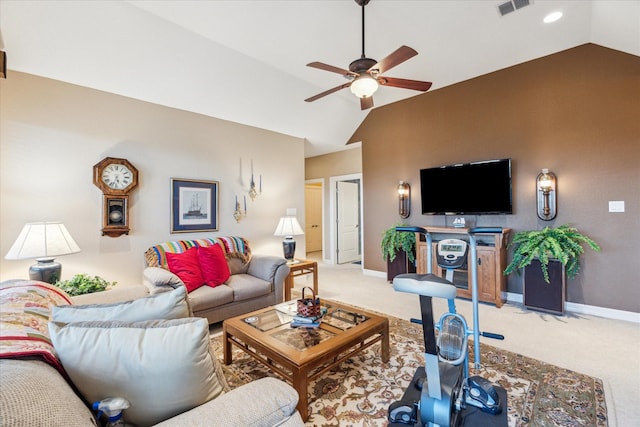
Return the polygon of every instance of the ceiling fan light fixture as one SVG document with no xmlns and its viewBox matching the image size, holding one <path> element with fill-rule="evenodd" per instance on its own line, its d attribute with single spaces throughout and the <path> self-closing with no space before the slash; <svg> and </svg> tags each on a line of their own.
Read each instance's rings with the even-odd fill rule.
<svg viewBox="0 0 640 427">
<path fill-rule="evenodd" d="M 364 98 L 371 97 L 375 93 L 379 86 L 378 82 L 373 77 L 366 73 L 364 73 L 359 76 L 351 83 L 350 88 L 351 92 L 359 98 Z"/>
</svg>

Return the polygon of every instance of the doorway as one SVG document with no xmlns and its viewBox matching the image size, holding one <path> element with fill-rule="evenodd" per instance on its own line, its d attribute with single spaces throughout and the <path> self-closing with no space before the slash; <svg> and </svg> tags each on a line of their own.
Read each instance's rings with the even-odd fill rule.
<svg viewBox="0 0 640 427">
<path fill-rule="evenodd" d="M 324 243 L 324 210 L 323 195 L 324 189 L 323 180 L 310 180 L 305 182 L 305 240 L 307 253 L 314 252 L 320 252 L 322 258 Z"/>
<path fill-rule="evenodd" d="M 331 246 L 329 255 L 332 264 L 339 264 L 360 262 L 362 254 L 362 178 L 361 174 L 330 177 L 330 205 L 329 210 L 330 246 Z"/>
</svg>

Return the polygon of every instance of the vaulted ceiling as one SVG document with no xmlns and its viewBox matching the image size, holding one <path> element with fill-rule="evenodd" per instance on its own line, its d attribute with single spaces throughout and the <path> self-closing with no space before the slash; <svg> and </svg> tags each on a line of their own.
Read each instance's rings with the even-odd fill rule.
<svg viewBox="0 0 640 427">
<path fill-rule="evenodd" d="M 305 66 L 315 60 L 342 68 L 361 56 L 361 8 L 353 0 L 157 1 L 34 1 L 0 0 L 0 48 L 7 53 L 9 71 L 24 72 L 304 138 L 306 157 L 341 150 L 368 112 L 360 110 L 359 101 L 347 88 L 309 104 L 303 99 L 346 82 L 340 75 Z M 379 60 L 404 44 L 418 51 L 419 55 L 387 72 L 388 76 L 434 82 L 430 91 L 586 43 L 592 43 L 640 56 L 640 0 L 531 0 L 531 4 L 502 17 L 497 6 L 506 0 L 372 0 L 366 8 L 366 56 Z M 414 96 L 430 96 L 409 90 L 381 86 L 373 98 L 376 107 Z M 543 17 L 554 11 L 563 11 L 563 17 L 552 24 L 543 24 Z"/>
</svg>

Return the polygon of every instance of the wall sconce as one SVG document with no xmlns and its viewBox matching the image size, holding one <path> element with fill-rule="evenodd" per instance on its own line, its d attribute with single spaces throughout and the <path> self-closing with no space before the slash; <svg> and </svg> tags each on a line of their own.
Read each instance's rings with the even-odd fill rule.
<svg viewBox="0 0 640 427">
<path fill-rule="evenodd" d="M 556 207 L 557 205 L 557 190 L 556 192 L 557 179 L 555 175 L 546 168 L 536 177 L 537 207 L 537 214 L 540 219 L 547 221 L 554 219 L 556 216 L 557 211 Z"/>
<path fill-rule="evenodd" d="M 250 187 L 248 193 L 252 201 L 254 201 L 257 196 L 262 193 L 262 176 L 260 173 L 259 178 L 259 191 L 258 191 L 255 180 L 254 179 L 253 164 L 253 160 L 251 160 L 251 172 Z"/>
<path fill-rule="evenodd" d="M 239 223 L 242 218 L 246 216 L 247 211 L 246 200 L 246 196 L 244 196 L 244 212 L 241 208 L 237 195 L 236 194 L 235 203 L 235 210 L 233 214 L 234 219 Z"/>
<path fill-rule="evenodd" d="M 399 213 L 400 217 L 404 219 L 410 217 L 410 186 L 407 182 L 400 181 L 398 187 L 399 209 Z"/>
</svg>

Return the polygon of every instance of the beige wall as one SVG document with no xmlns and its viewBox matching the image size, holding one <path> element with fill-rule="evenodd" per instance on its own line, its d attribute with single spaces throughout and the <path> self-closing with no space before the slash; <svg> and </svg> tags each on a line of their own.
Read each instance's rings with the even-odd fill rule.
<svg viewBox="0 0 640 427">
<path fill-rule="evenodd" d="M 304 219 L 304 140 L 259 129 L 17 72 L 10 72 L 8 80 L 0 79 L 0 254 L 0 279 L 25 278 L 33 260 L 9 261 L 3 259 L 25 222 L 63 220 L 83 252 L 58 258 L 63 266 L 63 279 L 78 273 L 94 274 L 122 284 L 139 283 L 144 264 L 143 253 L 151 245 L 168 240 L 225 235 L 239 235 L 249 238 L 254 252 L 282 255 L 281 238 L 272 235 L 278 220 L 288 207 L 296 208 Z M 127 158 L 139 169 L 140 183 L 131 196 L 131 235 L 117 238 L 101 237 L 102 192 L 92 184 L 92 166 L 106 156 Z M 212 233 L 170 234 L 170 181 L 171 177 L 220 181 L 219 231 Z M 238 224 L 233 218 L 234 200 L 247 194 L 252 160 L 256 177 L 262 174 L 263 192 L 252 203 L 247 195 L 248 215 Z M 280 161 L 282 151 L 289 155 L 288 168 L 282 168 Z M 304 252 L 304 238 L 297 241 Z"/>
<path fill-rule="evenodd" d="M 397 181 L 403 179 L 412 184 L 412 213 L 407 222 L 413 225 L 445 225 L 444 216 L 422 216 L 420 210 L 420 169 L 449 164 L 512 157 L 514 215 L 467 217 L 467 221 L 480 225 L 498 225 L 512 228 L 516 231 L 571 223 L 601 244 L 602 253 L 589 251 L 584 254 L 581 275 L 568 283 L 568 301 L 577 303 L 636 312 L 640 311 L 637 265 L 640 254 L 640 58 L 594 45 L 585 45 L 573 49 L 516 66 L 373 110 L 353 136 L 351 141 L 362 141 L 364 192 L 364 268 L 382 271 L 386 268 L 380 254 L 380 232 L 401 220 L 397 214 Z M 558 175 L 558 216 L 554 221 L 544 222 L 536 217 L 534 183 L 537 174 L 546 167 Z M 522 278 L 513 274 L 508 280 L 509 292 L 522 292 Z M 625 201 L 626 211 L 622 213 L 608 213 L 608 201 Z M 446 223 L 449 227 L 453 218 L 447 217 Z"/>
</svg>

